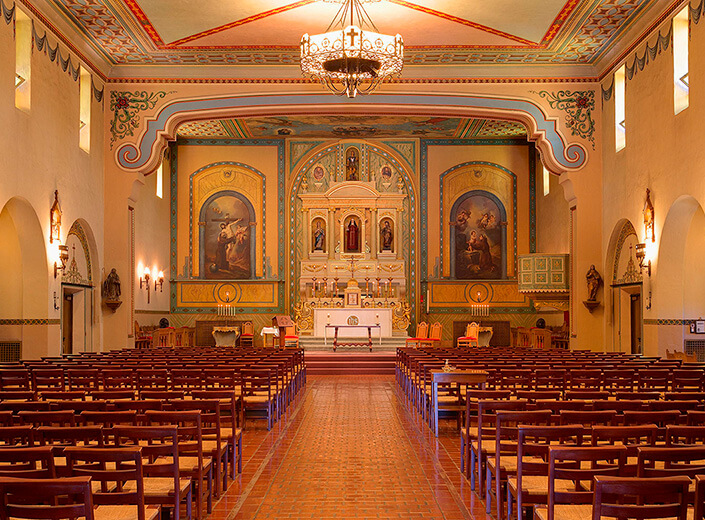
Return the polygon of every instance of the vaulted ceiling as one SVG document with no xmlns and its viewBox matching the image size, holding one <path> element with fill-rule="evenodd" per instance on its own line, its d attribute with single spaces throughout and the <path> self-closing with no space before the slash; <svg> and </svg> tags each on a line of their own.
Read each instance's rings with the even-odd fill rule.
<svg viewBox="0 0 705 520">
<path fill-rule="evenodd" d="M 405 64 L 426 67 L 439 66 L 496 65 L 499 71 L 507 64 L 524 67 L 594 65 L 641 32 L 673 4 L 672 0 L 384 0 L 365 4 L 366 10 L 381 32 L 402 34 L 405 42 Z M 298 45 L 303 33 L 325 32 L 339 7 L 337 3 L 316 0 L 47 0 L 65 25 L 82 35 L 110 67 L 156 65 L 298 65 Z M 430 71 L 411 74 L 433 75 Z"/>
</svg>

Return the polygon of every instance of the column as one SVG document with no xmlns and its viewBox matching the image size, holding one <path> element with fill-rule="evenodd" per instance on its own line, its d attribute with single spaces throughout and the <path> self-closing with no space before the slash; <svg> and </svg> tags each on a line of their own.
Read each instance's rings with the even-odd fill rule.
<svg viewBox="0 0 705 520">
<path fill-rule="evenodd" d="M 378 234 L 379 228 L 377 220 L 377 208 L 370 209 L 371 215 L 370 219 L 371 223 L 371 258 L 377 258 L 378 252 L 378 243 L 377 245 L 378 238 Z"/>
<path fill-rule="evenodd" d="M 335 252 L 335 232 L 337 227 L 337 223 L 335 221 L 335 210 L 330 208 L 329 208 L 327 236 L 328 236 L 328 258 L 333 260 Z"/>
</svg>

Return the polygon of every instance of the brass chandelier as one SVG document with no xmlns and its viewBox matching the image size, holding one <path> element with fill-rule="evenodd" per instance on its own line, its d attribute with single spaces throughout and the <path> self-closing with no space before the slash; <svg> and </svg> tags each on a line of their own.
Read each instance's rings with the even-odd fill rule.
<svg viewBox="0 0 705 520">
<path fill-rule="evenodd" d="M 388 78 L 400 74 L 403 66 L 403 38 L 398 34 L 391 36 L 380 33 L 363 7 L 363 2 L 376 0 L 325 0 L 342 5 L 325 33 L 312 35 L 304 34 L 301 40 L 301 67 L 302 73 L 320 82 L 337 95 L 345 95 L 350 98 L 373 91 L 379 84 Z M 331 30 L 337 26 L 339 30 Z"/>
</svg>

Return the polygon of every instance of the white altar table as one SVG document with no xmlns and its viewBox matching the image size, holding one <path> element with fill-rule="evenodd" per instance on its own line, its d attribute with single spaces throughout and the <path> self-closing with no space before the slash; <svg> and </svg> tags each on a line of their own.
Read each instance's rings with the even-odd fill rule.
<svg viewBox="0 0 705 520">
<path fill-rule="evenodd" d="M 380 328 L 381 337 L 392 337 L 392 308 L 317 308 L 313 310 L 314 314 L 314 337 L 325 338 L 325 325 L 358 325 L 363 326 L 379 324 Z M 346 329 L 345 334 L 349 337 L 367 337 L 368 333 L 366 328 L 358 327 L 354 328 Z M 349 317 L 357 317 L 357 323 L 348 323 Z"/>
</svg>

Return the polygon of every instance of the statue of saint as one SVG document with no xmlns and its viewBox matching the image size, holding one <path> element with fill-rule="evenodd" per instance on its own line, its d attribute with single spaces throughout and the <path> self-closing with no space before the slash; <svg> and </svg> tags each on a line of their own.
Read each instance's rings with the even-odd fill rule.
<svg viewBox="0 0 705 520">
<path fill-rule="evenodd" d="M 359 181 L 358 162 L 358 153 L 356 149 L 352 148 L 347 151 L 346 157 L 346 181 Z"/>
<path fill-rule="evenodd" d="M 393 231 L 390 224 L 389 220 L 385 220 L 380 232 L 381 237 L 382 249 L 384 251 L 391 251 L 393 248 Z"/>
<path fill-rule="evenodd" d="M 359 228 L 354 218 L 349 221 L 346 231 L 346 250 L 350 252 L 355 252 L 359 251 Z"/>
<path fill-rule="evenodd" d="M 325 241 L 325 236 L 326 234 L 324 229 L 322 227 L 319 219 L 316 224 L 316 228 L 314 232 L 314 251 L 324 251 Z"/>
<path fill-rule="evenodd" d="M 602 279 L 600 275 L 597 271 L 594 264 L 592 264 L 586 275 L 587 286 L 588 290 L 588 301 L 596 301 L 598 289 L 602 283 Z"/>
<path fill-rule="evenodd" d="M 106 300 L 111 301 L 118 301 L 121 294 L 121 284 L 120 279 L 117 273 L 115 268 L 112 268 L 110 272 L 103 283 L 103 296 Z"/>
</svg>

